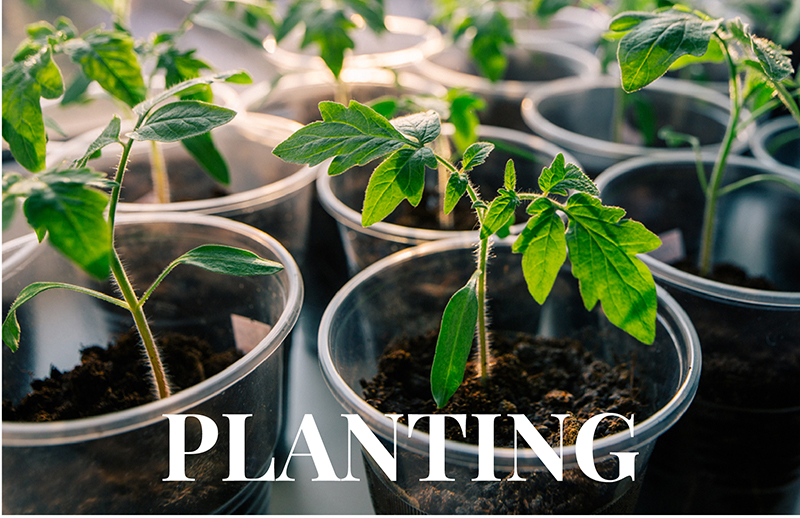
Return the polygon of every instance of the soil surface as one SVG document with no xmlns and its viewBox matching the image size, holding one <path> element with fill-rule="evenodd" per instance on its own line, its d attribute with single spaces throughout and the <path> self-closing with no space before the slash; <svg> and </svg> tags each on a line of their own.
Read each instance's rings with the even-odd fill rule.
<svg viewBox="0 0 800 518">
<path fill-rule="evenodd" d="M 40 422 L 83 418 L 131 408 L 156 400 L 155 394 L 144 350 L 135 331 L 130 331 L 105 348 L 93 345 L 81 351 L 81 363 L 72 370 L 64 373 L 53 367 L 50 376 L 43 380 L 34 380 L 31 384 L 33 392 L 29 394 L 16 406 L 7 400 L 3 400 L 3 421 Z M 174 393 L 190 387 L 221 371 L 241 357 L 241 353 L 233 348 L 216 354 L 206 341 L 173 333 L 160 337 L 158 341 L 162 356 L 162 362 L 166 365 Z"/>
<path fill-rule="evenodd" d="M 477 443 L 477 420 L 469 414 L 502 414 L 495 422 L 495 446 L 513 447 L 515 429 L 508 414 L 525 414 L 551 446 L 559 444 L 559 422 L 550 414 L 570 414 L 564 424 L 564 445 L 574 444 L 580 425 L 593 416 L 605 412 L 614 412 L 643 421 L 648 413 L 629 364 L 610 365 L 597 359 L 577 341 L 569 339 L 544 339 L 516 333 L 496 336 L 492 346 L 491 378 L 487 386 L 480 385 L 475 358 L 469 361 L 464 383 L 444 408 L 438 410 L 430 394 L 429 377 L 436 337 L 435 332 L 422 336 L 402 339 L 390 345 L 379 360 L 379 373 L 371 380 L 362 380 L 365 400 L 383 413 L 468 413 L 466 440 L 453 420 L 448 420 L 447 438 Z M 549 472 L 521 473 L 526 483 L 508 481 L 509 473 L 497 472 L 499 482 L 471 482 L 476 473 L 448 472 L 454 482 L 428 482 L 419 480 L 428 476 L 428 462 L 421 458 L 402 461 L 398 482 L 405 504 L 398 504 L 391 491 L 372 491 L 375 510 L 395 511 L 405 505 L 432 514 L 483 514 L 594 513 L 600 511 L 631 512 L 638 495 L 638 482 L 631 486 L 629 477 L 619 483 L 598 483 L 587 478 L 576 468 L 565 468 L 563 481 L 556 481 Z M 597 431 L 596 438 L 626 430 L 627 426 L 620 419 L 604 419 Z M 607 479 L 616 478 L 618 471 L 616 459 L 597 463 L 598 471 Z M 423 419 L 415 428 L 424 431 L 427 424 Z M 379 484 L 371 472 L 371 485 Z"/>
</svg>

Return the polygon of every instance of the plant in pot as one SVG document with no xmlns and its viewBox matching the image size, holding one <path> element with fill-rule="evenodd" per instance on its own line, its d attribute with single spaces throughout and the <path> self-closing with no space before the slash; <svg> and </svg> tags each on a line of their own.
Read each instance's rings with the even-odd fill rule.
<svg viewBox="0 0 800 518">
<path fill-rule="evenodd" d="M 430 416 L 430 433 L 413 438 L 409 427 L 393 437 L 400 442 L 396 483 L 381 475 L 373 458 L 365 455 L 377 512 L 583 512 L 630 509 L 638 493 L 632 479 L 605 486 L 581 475 L 573 462 L 562 486 L 543 470 L 541 460 L 529 451 L 523 462 L 528 484 L 495 478 L 495 471 L 516 475 L 514 418 L 508 414 L 532 414 L 548 402 L 576 418 L 571 428 L 604 409 L 583 407 L 591 398 L 570 385 L 545 382 L 538 389 L 523 387 L 525 378 L 538 385 L 552 365 L 545 356 L 575 353 L 590 369 L 554 375 L 598 380 L 602 371 L 618 382 L 608 397 L 617 403 L 611 411 L 657 413 L 661 418 L 644 422 L 643 458 L 650 453 L 646 444 L 678 417 L 692 398 L 699 358 L 691 326 L 676 305 L 657 292 L 650 273 L 635 255 L 656 248 L 661 241 L 640 224 L 624 218 L 622 209 L 602 206 L 593 182 L 559 154 L 538 178 L 540 193 L 518 191 L 513 160 L 506 164 L 503 187 L 492 201 L 484 201 L 470 179 L 470 171 L 488 157 L 494 145 L 480 141 L 466 149 L 459 167 L 428 147 L 440 133 L 439 116 L 433 111 L 390 120 L 353 101 L 348 107 L 332 103 L 320 103 L 323 121 L 307 125 L 274 150 L 285 160 L 313 163 L 331 158 L 332 175 L 383 156 L 367 187 L 362 221 L 366 226 L 384 218 L 405 199 L 418 204 L 424 188 L 425 169 L 443 165 L 450 173 L 445 211 L 449 211 L 461 197 L 468 196 L 479 220 L 479 235 L 434 242 L 382 260 L 355 277 L 335 298 L 324 316 L 319 338 L 322 367 L 337 399 L 366 418 L 382 438 L 394 440 L 383 413 L 486 414 L 492 419 L 502 416 L 505 438 L 496 433 L 495 465 L 481 468 L 489 483 L 473 481 L 477 448 L 460 440 L 477 441 L 477 420 L 447 427 L 447 434 Z M 557 317 L 576 310 L 592 321 L 583 308 L 594 308 L 600 300 L 605 316 L 586 328 L 573 322 L 585 334 L 609 338 L 603 358 L 617 357 L 616 367 L 598 361 L 573 341 L 554 338 L 572 334 Z M 657 349 L 684 360 L 685 372 L 673 362 L 659 396 L 658 382 L 642 381 L 642 365 L 633 353 L 635 340 L 626 333 L 648 344 L 658 338 L 658 346 L 641 350 L 643 356 Z M 530 220 L 512 245 L 491 239 L 511 222 L 516 205 L 526 204 Z M 494 244 L 497 257 L 492 280 L 503 286 L 495 293 L 497 330 L 489 333 L 487 306 L 490 250 Z M 597 439 L 598 467 L 608 476 L 619 466 L 604 448 L 626 436 L 613 426 L 605 430 L 616 439 Z M 556 446 L 559 442 L 559 425 L 546 409 L 536 427 Z M 656 319 L 658 299 L 673 312 L 666 327 L 681 330 L 671 337 Z M 568 252 L 581 295 L 565 281 L 563 265 Z M 543 304 L 555 284 L 555 291 L 540 312 L 519 298 L 522 291 Z M 424 478 L 427 454 L 446 476 Z M 511 266 L 511 251 L 522 255 L 522 269 Z M 644 401 L 645 393 L 659 401 L 647 410 Z M 414 358 L 432 358 L 432 366 L 414 363 Z M 360 384 L 366 389 L 363 398 L 354 392 Z M 447 449 L 434 454 L 433 442 Z M 570 221 L 567 231 L 559 213 Z M 600 386 L 589 383 L 595 395 Z M 404 272 L 394 278 L 394 268 Z M 601 324 L 611 322 L 620 329 Z"/>
<path fill-rule="evenodd" d="M 429 241 L 475 232 L 477 220 L 466 197 L 459 201 L 451 211 L 445 211 L 446 190 L 450 173 L 444 166 L 437 167 L 438 174 L 426 177 L 422 200 L 415 206 L 404 204 L 383 220 L 367 227 L 362 225 L 365 190 L 369 183 L 373 165 L 356 166 L 350 174 L 337 176 L 319 175 L 317 185 L 321 203 L 337 222 L 347 258 L 348 269 L 352 275 L 379 259 L 401 249 Z M 503 168 L 508 159 L 515 158 L 520 188 L 538 190 L 536 179 L 543 167 L 550 163 L 562 150 L 556 146 L 530 135 L 505 128 L 479 125 L 476 109 L 482 105 L 482 100 L 462 90 L 451 90 L 443 101 L 419 97 L 384 100 L 373 105 L 376 110 L 389 115 L 418 111 L 422 103 L 435 106 L 441 117 L 449 118 L 454 123 L 443 126 L 443 131 L 431 145 L 439 154 L 455 161 L 479 138 L 489 141 L 498 149 L 472 171 L 472 180 L 478 190 L 486 192 L 495 191 L 503 185 Z M 515 216 L 508 226 L 512 233 L 517 233 L 523 229 L 524 208 L 516 207 Z"/>
<path fill-rule="evenodd" d="M 612 20 L 611 29 L 624 33 L 618 55 L 625 90 L 642 88 L 665 72 L 673 61 L 683 55 L 704 56 L 711 40 L 720 46 L 729 67 L 731 113 L 722 147 L 716 156 L 684 154 L 672 160 L 653 157 L 624 162 L 603 173 L 597 180 L 605 200 L 623 206 L 672 244 L 657 258 L 645 257 L 657 280 L 664 283 L 693 319 L 703 346 L 704 366 L 697 401 L 684 420 L 659 443 L 647 481 L 658 483 L 643 489 L 650 512 L 741 513 L 794 512 L 800 489 L 800 451 L 792 440 L 775 452 L 777 442 L 800 433 L 797 373 L 800 369 L 800 284 L 792 262 L 800 250 L 796 241 L 800 186 L 796 178 L 765 167 L 755 160 L 729 156 L 732 142 L 747 123 L 779 102 L 799 120 L 791 79 L 792 67 L 784 51 L 772 42 L 754 35 L 738 20 L 712 19 L 695 11 L 672 9 L 663 11 L 622 13 Z M 765 430 L 776 430 L 775 435 L 754 433 L 743 423 L 757 423 Z M 737 116 L 749 102 L 754 111 L 747 121 Z"/>
<path fill-rule="evenodd" d="M 587 50 L 565 42 L 546 40 L 519 41 L 501 7 L 502 3 L 488 0 L 477 0 L 468 2 L 444 2 L 434 20 L 448 28 L 453 44 L 415 65 L 419 73 L 448 87 L 461 87 L 484 98 L 488 106 L 481 115 L 481 123 L 524 131 L 529 131 L 519 115 L 521 101 L 528 91 L 547 82 L 566 77 L 580 76 L 584 78 L 600 74 L 600 64 L 596 57 Z"/>
<path fill-rule="evenodd" d="M 119 30 L 97 30 L 78 38 L 65 19 L 55 25 L 39 24 L 3 71 L 3 134 L 17 160 L 31 170 L 31 175 L 3 175 L 3 210 L 23 200 L 23 212 L 36 233 L 4 246 L 4 301 L 3 342 L 21 355 L 4 353 L 3 510 L 14 513 L 119 513 L 265 510 L 269 488 L 241 483 L 225 486 L 226 452 L 190 464 L 201 484 L 165 484 L 169 424 L 163 414 L 187 412 L 210 413 L 201 426 L 228 426 L 221 413 L 263 407 L 258 433 L 237 438 L 266 453 L 274 449 L 281 422 L 282 344 L 296 320 L 302 297 L 300 278 L 291 256 L 273 239 L 245 225 L 219 218 L 173 214 L 118 218 L 117 208 L 133 141 L 169 142 L 197 137 L 232 120 L 236 112 L 203 101 L 180 98 L 215 81 L 241 80 L 241 72 L 189 79 L 132 106 L 139 119 L 123 138 L 117 116 L 78 159 L 43 171 L 46 142 L 39 97 L 57 97 L 63 90 L 63 78 L 51 56 L 61 50 L 118 88 L 137 91 L 129 73 L 138 72 L 129 37 Z M 102 148 L 120 144 L 122 151 L 114 179 L 85 166 L 88 159 Z M 122 333 L 108 350 L 80 345 L 85 338 L 105 340 Z M 109 312 L 62 294 L 76 293 L 109 305 Z M 132 275 L 152 283 L 143 291 L 137 291 L 131 281 Z M 31 383 L 30 372 L 48 374 L 50 364 L 54 365 L 49 378 Z M 264 459 L 250 458 L 244 461 L 251 469 L 263 467 Z M 45 251 L 35 242 L 46 239 L 58 253 Z M 197 440 L 200 428 L 188 426 L 187 436 Z M 239 276 L 236 282 L 219 281 L 220 274 Z M 199 272 L 182 273 L 180 265 L 194 265 Z M 157 314 L 149 318 L 143 309 L 147 301 Z M 222 244 L 203 244 L 216 237 Z"/>
</svg>

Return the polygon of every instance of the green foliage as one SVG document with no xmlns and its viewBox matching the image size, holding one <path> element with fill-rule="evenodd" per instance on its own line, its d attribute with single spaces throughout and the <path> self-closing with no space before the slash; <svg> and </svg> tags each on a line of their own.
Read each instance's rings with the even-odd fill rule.
<svg viewBox="0 0 800 518">
<path fill-rule="evenodd" d="M 540 193 L 517 192 L 514 162 L 508 161 L 503 175 L 504 185 L 489 205 L 482 200 L 469 181 L 469 171 L 485 161 L 494 146 L 489 143 L 477 142 L 465 150 L 460 169 L 425 145 L 438 135 L 439 118 L 431 112 L 389 121 L 353 100 L 348 107 L 324 102 L 319 104 L 324 121 L 311 124 L 297 131 L 275 149 L 275 154 L 287 161 L 314 164 L 333 157 L 332 169 L 338 159 L 343 159 L 333 173 L 338 173 L 353 165 L 389 155 L 375 168 L 367 188 L 362 221 L 365 226 L 386 218 L 404 198 L 416 205 L 421 199 L 426 167 L 432 169 L 439 163 L 451 172 L 446 187 L 444 211 L 449 212 L 463 195 L 469 195 L 480 224 L 478 266 L 469 283 L 452 297 L 444 312 L 431 377 L 432 392 L 438 406 L 444 406 L 462 381 L 476 326 L 484 331 L 486 267 L 489 238 L 493 235 L 504 235 L 513 221 L 515 210 L 520 204 L 528 203 L 527 211 L 531 217 L 512 248 L 514 252 L 522 254 L 523 273 L 532 296 L 540 303 L 544 302 L 568 253 L 587 309 L 592 309 L 599 301 L 610 321 L 641 341 L 651 344 L 655 337 L 656 293 L 652 276 L 636 255 L 658 248 L 660 240 L 640 224 L 624 218 L 623 209 L 602 206 L 595 185 L 586 175 L 559 155 L 539 176 Z M 478 341 L 483 352 L 487 344 L 485 332 L 478 332 Z M 568 196 L 567 203 L 557 202 L 556 196 Z M 565 227 L 560 214 L 567 216 L 569 226 Z M 354 153 L 369 160 L 356 160 Z M 396 136 L 397 129 L 406 136 Z"/>
<path fill-rule="evenodd" d="M 232 110 L 200 101 L 178 101 L 164 105 L 154 111 L 138 129 L 128 135 L 135 140 L 150 140 L 160 142 L 174 142 L 204 134 L 214 128 L 225 124 L 233 119 L 236 113 Z"/>
<path fill-rule="evenodd" d="M 724 139 L 708 182 L 698 157 L 698 176 L 705 195 L 705 204 L 698 264 L 701 274 L 709 274 L 712 265 L 717 199 L 732 190 L 721 186 L 732 143 L 744 126 L 755 120 L 755 116 L 745 121 L 740 120 L 740 114 L 748 104 L 756 113 L 764 113 L 775 104 L 774 98 L 779 100 L 800 124 L 800 112 L 792 92 L 798 87 L 792 79 L 794 71 L 787 52 L 770 40 L 753 35 L 748 26 L 739 19 L 726 21 L 719 19 L 714 20 L 699 11 L 690 11 L 685 8 L 674 7 L 651 12 L 623 12 L 611 20 L 610 30 L 623 35 L 617 50 L 623 89 L 633 91 L 647 86 L 672 67 L 680 66 L 687 55 L 695 62 L 718 61 L 720 53 L 728 66 L 732 107 Z M 671 141 L 676 141 L 676 135 L 667 133 L 666 137 Z M 761 179 L 774 180 L 771 174 Z"/>
<path fill-rule="evenodd" d="M 296 27 L 301 24 L 305 27 L 300 47 L 304 49 L 313 43 L 319 47 L 320 56 L 337 79 L 342 69 L 346 49 L 354 49 L 354 43 L 349 34 L 358 26 L 352 21 L 349 13 L 353 12 L 359 15 L 371 30 L 379 34 L 387 31 L 384 22 L 384 9 L 382 0 L 295 0 L 290 6 L 275 36 L 278 43 Z"/>
</svg>

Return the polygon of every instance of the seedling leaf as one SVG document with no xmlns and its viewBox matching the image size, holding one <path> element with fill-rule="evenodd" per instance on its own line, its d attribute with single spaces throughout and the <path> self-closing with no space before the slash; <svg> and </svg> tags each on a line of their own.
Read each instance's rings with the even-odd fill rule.
<svg viewBox="0 0 800 518">
<path fill-rule="evenodd" d="M 494 144 L 486 142 L 476 142 L 468 147 L 464 153 L 462 160 L 462 171 L 467 172 L 484 163 L 486 159 L 494 148 Z"/>
<path fill-rule="evenodd" d="M 128 135 L 135 140 L 150 140 L 162 142 L 172 142 L 200 135 L 227 123 L 235 117 L 236 111 L 200 101 L 187 100 L 167 104 L 157 109 L 138 130 L 132 132 Z"/>
<path fill-rule="evenodd" d="M 119 136 L 121 124 L 120 118 L 115 115 L 100 135 L 90 144 L 85 153 L 81 158 L 74 161 L 72 166 L 79 168 L 85 166 L 87 161 L 99 151 L 108 145 L 116 143 L 120 143 Z"/>
<path fill-rule="evenodd" d="M 233 70 L 222 73 L 195 78 L 184 81 L 171 87 L 157 95 L 144 101 L 133 108 L 133 112 L 138 116 L 146 115 L 152 108 L 166 100 L 190 88 L 194 88 L 198 85 L 209 84 L 216 82 L 230 82 L 240 84 L 246 84 L 252 82 L 251 77 L 241 70 Z"/>
<path fill-rule="evenodd" d="M 515 210 L 520 202 L 515 193 L 506 191 L 502 191 L 491 203 L 481 226 L 480 239 L 485 239 L 500 230 L 514 215 Z"/>
<path fill-rule="evenodd" d="M 686 54 L 698 57 L 706 53 L 713 33 L 719 28 L 722 19 L 704 20 L 695 14 L 673 9 L 660 12 L 648 13 L 622 13 L 614 18 L 611 23 L 612 30 L 630 30 L 620 41 L 617 56 L 620 65 L 623 89 L 627 92 L 636 91 L 651 83 L 663 75 L 677 59 Z"/>
<path fill-rule="evenodd" d="M 182 139 L 181 143 L 210 176 L 219 182 L 224 185 L 229 185 L 230 181 L 229 170 L 227 164 L 215 145 L 210 133 L 205 133 L 192 137 Z"/>
<path fill-rule="evenodd" d="M 394 119 L 391 122 L 394 127 L 402 133 L 416 139 L 419 143 L 423 145 L 431 142 L 439 136 L 441 129 L 441 122 L 438 113 L 432 110 L 422 113 L 418 113 Z"/>
<path fill-rule="evenodd" d="M 82 39 L 72 39 L 65 46 L 65 50 L 72 60 L 80 64 L 85 75 L 96 81 L 111 95 L 132 107 L 143 101 L 146 96 L 146 89 L 141 70 L 134 47 L 134 40 L 129 34 L 119 31 L 97 31 L 84 35 Z"/>
<path fill-rule="evenodd" d="M 273 149 L 273 153 L 284 160 L 293 163 L 315 165 L 335 156 L 328 171 L 329 176 L 339 174 L 356 165 L 362 165 L 407 146 L 420 147 L 418 143 L 408 139 L 385 119 L 372 109 L 355 101 L 351 101 L 348 107 L 332 102 L 324 101 L 318 105 L 324 121 L 312 123 L 300 129 Z"/>
<path fill-rule="evenodd" d="M 366 227 L 380 221 L 390 214 L 404 199 L 408 199 L 413 206 L 417 206 L 421 200 L 424 189 L 425 167 L 435 168 L 437 163 L 434 153 L 430 148 L 424 147 L 416 149 L 406 148 L 398 150 L 381 163 L 374 171 L 367 187 L 362 215 L 362 226 Z"/>
<path fill-rule="evenodd" d="M 444 311 L 439 335 L 437 341 L 431 372 L 431 387 L 433 398 L 439 408 L 444 407 L 462 383 L 475 332 L 478 315 L 478 299 L 476 291 L 476 282 L 474 277 L 450 298 Z"/>
<path fill-rule="evenodd" d="M 106 278 L 109 273 L 110 234 L 104 212 L 109 200 L 108 195 L 93 188 L 104 177 L 87 169 L 47 173 L 43 173 L 37 177 L 36 187 L 31 190 L 23 206 L 23 210 L 29 223 L 41 240 L 47 235 L 51 244 L 87 272 L 97 278 Z"/>
<path fill-rule="evenodd" d="M 445 192 L 445 197 L 444 210 L 445 214 L 450 214 L 466 191 L 468 183 L 467 179 L 463 174 L 454 173 L 449 177 Z"/>
<path fill-rule="evenodd" d="M 513 253 L 522 253 L 522 270 L 530 293 L 539 304 L 543 304 L 550 292 L 560 269 L 566 260 L 567 254 L 567 248 L 564 225 L 555 208 L 547 198 L 539 198 L 532 203 L 537 207 L 528 211 L 536 213 L 529 221 L 512 247 Z"/>
<path fill-rule="evenodd" d="M 593 196 L 599 196 L 599 190 L 592 180 L 576 166 L 570 163 L 566 165 L 564 155 L 559 153 L 549 167 L 543 168 L 538 181 L 539 186 L 545 195 L 549 193 L 566 196 L 569 189 L 589 194 Z"/>
<path fill-rule="evenodd" d="M 566 210 L 570 222 L 566 236 L 573 274 L 579 281 L 580 289 L 586 308 L 590 311 L 600 300 L 606 315 L 611 322 L 644 343 L 653 343 L 655 334 L 656 290 L 650 271 L 635 255 L 655 250 L 661 244 L 660 239 L 639 223 L 629 219 L 621 220 L 626 211 L 617 207 L 603 207 L 599 199 L 583 193 L 577 193 L 568 200 Z"/>
<path fill-rule="evenodd" d="M 212 272 L 228 275 L 239 276 L 250 276 L 271 275 L 284 269 L 280 263 L 265 259 L 250 251 L 233 247 L 221 245 L 203 245 L 189 251 L 173 261 L 172 266 L 183 264 L 196 266 Z"/>
</svg>

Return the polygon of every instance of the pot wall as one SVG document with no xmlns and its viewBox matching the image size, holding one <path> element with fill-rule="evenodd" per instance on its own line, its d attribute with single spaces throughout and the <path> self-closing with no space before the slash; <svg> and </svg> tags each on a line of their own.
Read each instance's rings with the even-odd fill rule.
<svg viewBox="0 0 800 518">
<path fill-rule="evenodd" d="M 161 401 L 97 417 L 47 423 L 3 423 L 3 512 L 14 514 L 143 514 L 233 512 L 266 512 L 269 498 L 268 484 L 221 482 L 228 474 L 228 422 L 223 413 L 251 414 L 245 438 L 247 474 L 254 477 L 262 473 L 274 450 L 283 418 L 284 343 L 298 316 L 303 295 L 299 272 L 290 255 L 272 238 L 246 226 L 218 218 L 177 214 L 119 217 L 118 235 L 121 255 L 137 285 L 151 282 L 167 263 L 185 251 L 205 243 L 218 243 L 250 249 L 263 257 L 281 262 L 286 268 L 277 275 L 262 277 L 229 277 L 188 266 L 178 266 L 145 306 L 156 336 L 172 330 L 206 339 L 216 351 L 232 346 L 253 348 L 244 357 L 217 375 Z M 3 397 L 18 401 L 29 389 L 32 378 L 50 375 L 50 365 L 66 371 L 78 362 L 80 348 L 93 344 L 105 345 L 113 335 L 131 328 L 132 322 L 116 307 L 73 292 L 52 289 L 23 305 L 17 314 L 23 329 L 19 355 L 3 349 Z M 32 235 L 4 246 L 3 305 L 6 310 L 22 286 L 38 280 L 71 282 L 112 293 L 113 288 L 89 279 L 47 245 L 36 245 Z M 209 454 L 186 457 L 186 474 L 196 482 L 162 482 L 169 472 L 169 426 L 162 414 L 197 413 L 213 418 L 220 432 L 216 447 Z M 250 342 L 234 336 L 231 317 L 234 313 L 266 324 Z M 188 420 L 187 446 L 199 443 L 196 421 Z"/>
</svg>

